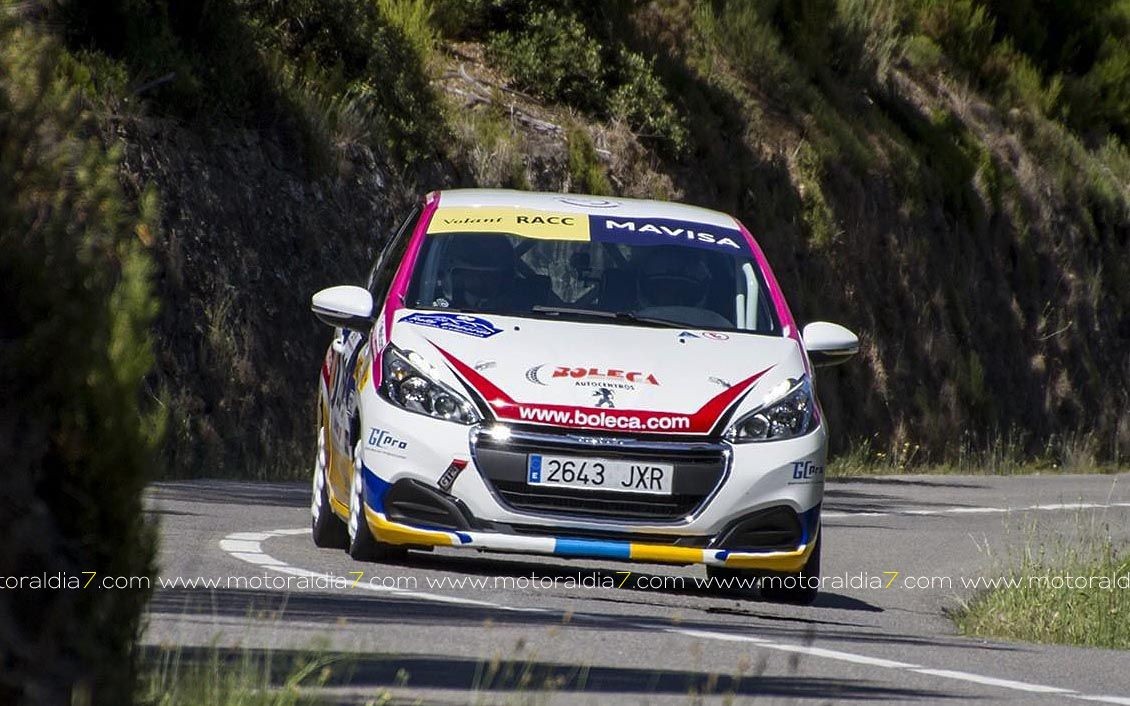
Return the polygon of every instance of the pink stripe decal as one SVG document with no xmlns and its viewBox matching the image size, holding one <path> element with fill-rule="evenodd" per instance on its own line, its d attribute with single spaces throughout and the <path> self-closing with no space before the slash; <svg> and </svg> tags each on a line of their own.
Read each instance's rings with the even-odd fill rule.
<svg viewBox="0 0 1130 706">
<path fill-rule="evenodd" d="M 812 369 L 804 348 L 803 340 L 801 334 L 788 306 L 781 288 L 761 248 L 748 230 L 742 223 L 738 222 L 739 228 L 749 244 L 759 268 L 762 272 L 781 325 L 787 328 L 787 335 L 795 341 L 802 354 L 802 359 L 808 379 L 814 382 Z M 817 398 L 816 405 L 815 423 L 819 423 L 823 416 L 822 408 Z"/>
<path fill-rule="evenodd" d="M 409 283 L 430 222 L 440 202 L 438 191 L 427 194 L 423 210 L 414 230 L 400 266 L 395 276 L 385 303 L 385 341 L 389 340 L 394 320 L 394 315 L 403 305 Z"/>
<path fill-rule="evenodd" d="M 380 388 L 382 372 L 381 360 L 384 346 L 391 340 L 391 331 L 396 313 L 403 307 L 407 289 L 430 222 L 439 204 L 439 192 L 430 192 L 425 197 L 425 202 L 419 219 L 414 229 L 400 265 L 395 275 L 384 305 L 384 315 L 383 335 L 378 341 L 377 326 L 372 329 L 369 344 L 372 362 L 372 374 L 374 386 Z"/>
<path fill-rule="evenodd" d="M 735 219 L 740 230 L 749 245 L 755 260 L 762 273 L 779 320 L 782 326 L 787 328 L 789 337 L 800 342 L 800 335 L 793 317 L 777 280 L 762 250 L 748 229 Z"/>
<path fill-rule="evenodd" d="M 432 342 L 433 346 L 447 359 L 457 374 L 482 396 L 500 419 L 523 423 L 537 423 L 574 428 L 619 431 L 637 431 L 653 433 L 680 433 L 703 434 L 709 433 L 726 412 L 738 401 L 739 397 L 772 367 L 765 369 L 734 385 L 708 401 L 696 412 L 688 414 L 626 409 L 607 409 L 549 404 L 535 404 L 516 401 L 496 385 L 472 368 Z"/>
</svg>

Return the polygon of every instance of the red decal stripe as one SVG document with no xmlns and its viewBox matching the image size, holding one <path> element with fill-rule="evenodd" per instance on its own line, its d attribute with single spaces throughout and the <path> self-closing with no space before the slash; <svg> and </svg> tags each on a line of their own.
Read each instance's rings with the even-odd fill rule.
<svg viewBox="0 0 1130 706">
<path fill-rule="evenodd" d="M 449 363 L 457 374 L 485 400 L 499 418 L 519 422 L 535 422 L 575 428 L 626 431 L 705 434 L 710 432 L 721 418 L 754 383 L 773 367 L 767 368 L 739 382 L 708 401 L 698 410 L 691 414 L 625 409 L 606 409 L 565 405 L 520 403 L 516 401 L 495 384 L 442 348 L 432 343 Z"/>
</svg>

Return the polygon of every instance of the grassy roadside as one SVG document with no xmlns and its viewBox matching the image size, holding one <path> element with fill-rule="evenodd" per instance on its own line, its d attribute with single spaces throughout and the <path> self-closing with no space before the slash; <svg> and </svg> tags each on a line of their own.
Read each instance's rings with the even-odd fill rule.
<svg viewBox="0 0 1130 706">
<path fill-rule="evenodd" d="M 1130 555 L 1123 549 L 1119 552 L 1109 537 L 1071 546 L 1041 546 L 1037 551 L 1027 550 L 1019 562 L 1003 575 L 1007 580 L 1000 586 L 975 596 L 952 616 L 959 631 L 964 635 L 990 637 L 1033 642 L 1121 649 L 1130 649 L 1130 572 Z"/>
<path fill-rule="evenodd" d="M 337 666 L 334 658 L 314 652 L 290 664 L 276 664 L 269 653 L 263 654 L 251 650 L 231 651 L 214 647 L 200 649 L 184 648 L 158 651 L 144 666 L 138 688 L 137 703 L 147 706 L 196 706 L 200 704 L 219 706 L 311 706 L 324 702 L 311 695 L 311 690 L 326 686 Z"/>
<path fill-rule="evenodd" d="M 1028 452 L 1024 433 L 1016 430 L 1007 434 L 997 436 L 987 443 L 965 438 L 952 450 L 928 450 L 920 445 L 907 442 L 895 447 L 877 446 L 866 440 L 855 444 L 845 451 L 833 454 L 828 464 L 827 478 L 862 476 L 891 475 L 995 475 L 1000 476 L 1050 474 L 1113 474 L 1130 472 L 1130 464 L 1122 457 L 1105 459 L 1096 453 L 1094 439 L 1087 435 L 1064 435 L 1049 439 L 1037 456 Z"/>
<path fill-rule="evenodd" d="M 445 687 L 433 687 L 436 676 L 431 658 L 423 662 L 411 654 L 333 651 L 323 644 L 296 650 L 218 645 L 143 648 L 142 669 L 135 702 L 143 706 L 325 706 L 347 702 L 376 706 L 433 702 L 419 695 L 419 689 L 448 688 L 462 703 L 532 705 L 555 702 L 572 694 L 575 701 L 600 701 L 607 676 L 593 676 L 594 665 L 548 662 L 519 638 L 509 647 L 472 661 L 453 658 L 448 673 L 443 675 Z M 651 675 L 644 670 L 632 670 L 625 688 L 635 684 L 644 696 L 666 697 L 665 702 L 699 705 L 707 697 L 725 704 L 744 703 L 761 695 L 753 688 L 766 669 L 766 658 L 742 657 L 732 669 L 720 671 L 710 666 L 702 649 L 691 649 L 678 688 L 664 682 L 674 673 L 657 667 Z M 790 664 L 790 675 L 798 665 Z M 571 620 L 563 615 L 562 625 Z"/>
<path fill-rule="evenodd" d="M 1044 475 L 1112 475 L 1130 472 L 1130 466 L 1122 465 L 1101 464 L 1090 467 L 1075 467 L 1067 468 L 1059 467 L 1040 461 L 1023 462 L 1002 467 L 987 465 L 940 463 L 923 464 L 901 468 L 890 464 L 869 464 L 857 465 L 843 459 L 836 459 L 829 462 L 826 477 L 830 479 L 875 476 L 933 476 L 937 475 L 958 476 L 1021 476 Z"/>
</svg>

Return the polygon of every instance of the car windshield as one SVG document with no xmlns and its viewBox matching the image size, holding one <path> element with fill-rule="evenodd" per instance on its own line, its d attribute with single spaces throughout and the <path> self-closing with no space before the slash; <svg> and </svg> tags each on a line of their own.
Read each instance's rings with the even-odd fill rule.
<svg viewBox="0 0 1130 706">
<path fill-rule="evenodd" d="M 541 237 L 535 238 L 495 232 L 457 232 L 426 235 L 404 304 L 415 309 L 437 310 L 571 320 L 591 319 L 637 324 L 776 334 L 780 333 L 758 266 L 747 254 L 676 244 L 615 243 Z"/>
</svg>

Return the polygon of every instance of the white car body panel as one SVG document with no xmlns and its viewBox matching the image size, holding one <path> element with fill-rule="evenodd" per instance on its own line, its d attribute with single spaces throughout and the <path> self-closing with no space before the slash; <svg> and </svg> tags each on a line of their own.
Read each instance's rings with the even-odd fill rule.
<svg viewBox="0 0 1130 706">
<path fill-rule="evenodd" d="M 518 401 L 594 407 L 594 390 L 607 386 L 614 394 L 614 408 L 692 413 L 724 389 L 760 371 L 769 371 L 757 381 L 750 399 L 759 400 L 756 390 L 770 390 L 780 380 L 805 374 L 798 343 L 790 338 L 696 330 L 485 316 L 470 317 L 488 321 L 501 331 L 487 338 L 412 324 L 414 311 L 402 310 L 393 326 L 392 341 L 402 350 L 416 350 L 436 366 L 445 382 L 458 387 L 459 379 L 436 351 L 438 346 L 475 369 Z"/>
<path fill-rule="evenodd" d="M 334 405 L 355 405 L 365 487 L 366 517 L 374 537 L 383 542 L 423 546 L 446 545 L 486 550 L 718 565 L 766 570 L 797 571 L 812 551 L 818 534 L 827 434 L 818 404 L 810 431 L 794 439 L 734 444 L 722 438 L 727 425 L 776 398 L 812 370 L 791 318 L 782 321 L 783 335 L 659 327 L 623 322 L 591 322 L 409 309 L 400 302 L 379 303 L 381 315 L 361 348 L 353 374 L 355 393 L 334 396 L 331 389 L 347 376 L 334 375 L 331 354 L 323 371 L 323 404 L 339 428 L 349 416 L 335 412 Z M 503 428 L 527 446 L 542 438 L 569 444 L 571 455 L 632 454 L 634 449 L 709 450 L 723 467 L 713 488 L 688 512 L 662 519 L 598 516 L 580 509 L 553 511 L 523 509 L 504 499 L 483 460 L 481 445 L 494 429 Z M 623 199 L 473 190 L 442 193 L 442 207 L 477 208 L 521 207 L 566 213 L 676 219 L 735 231 L 741 227 L 728 215 L 689 206 Z M 381 350 L 392 344 L 430 377 L 473 401 L 485 417 L 481 423 L 465 425 L 411 412 L 389 401 L 381 392 Z M 391 488 L 405 481 L 421 485 L 458 505 L 478 525 L 456 528 L 393 519 L 385 503 Z M 718 543 L 724 532 L 739 521 L 775 507 L 794 512 L 801 529 L 789 548 L 731 548 Z M 333 432 L 337 454 L 348 453 L 351 442 L 339 429 Z M 448 488 L 440 482 L 445 473 L 455 478 Z"/>
</svg>

